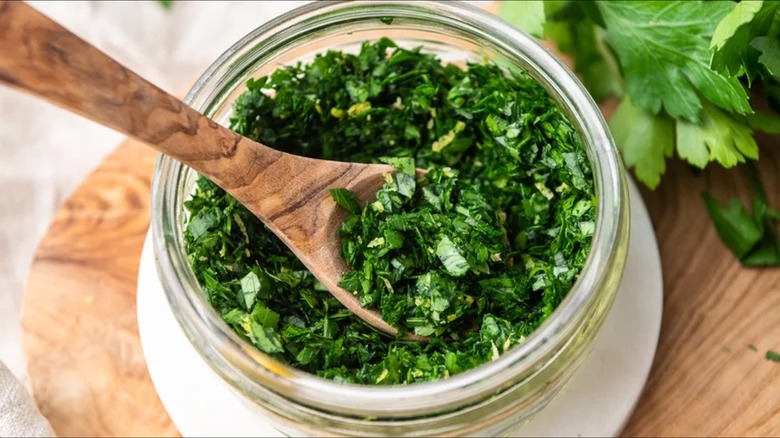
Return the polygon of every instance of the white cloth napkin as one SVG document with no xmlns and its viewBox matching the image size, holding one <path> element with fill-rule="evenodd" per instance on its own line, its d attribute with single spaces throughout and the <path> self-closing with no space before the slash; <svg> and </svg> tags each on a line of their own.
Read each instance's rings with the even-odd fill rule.
<svg viewBox="0 0 780 438">
<path fill-rule="evenodd" d="M 0 437 L 44 437 L 55 436 L 48 422 L 40 413 L 30 396 L 13 374 L 4 364 L 0 361 Z"/>
</svg>

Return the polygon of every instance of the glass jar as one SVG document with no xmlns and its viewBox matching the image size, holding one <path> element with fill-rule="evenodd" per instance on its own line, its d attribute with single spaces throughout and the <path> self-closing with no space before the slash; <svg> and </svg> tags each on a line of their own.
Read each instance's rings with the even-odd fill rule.
<svg viewBox="0 0 780 438">
<path fill-rule="evenodd" d="M 618 154 L 597 106 L 571 72 L 536 41 L 496 17 L 470 5 L 457 2 L 411 2 L 355 1 L 351 2 L 315 2 L 266 23 L 235 44 L 206 71 L 184 101 L 222 124 L 227 124 L 233 102 L 245 89 L 246 80 L 268 74 L 281 65 L 310 60 L 316 53 L 331 49 L 356 52 L 363 41 L 389 37 L 405 48 L 420 46 L 449 62 L 490 60 L 507 69 L 525 69 L 546 88 L 570 119 L 584 143 L 593 169 L 598 205 L 596 228 L 589 257 L 575 285 L 557 309 L 527 340 L 491 362 L 445 380 L 401 386 L 377 386 L 340 384 L 288 367 L 241 340 L 210 305 L 188 263 L 183 238 L 185 214 L 183 203 L 192 192 L 197 173 L 168 157 L 160 158 L 154 175 L 152 216 L 153 242 L 160 277 L 175 316 L 192 344 L 216 373 L 283 431 L 291 434 L 376 436 L 429 435 L 509 435 L 547 405 L 570 377 L 589 350 L 610 307 L 618 287 L 626 260 L 629 224 L 627 187 Z"/>
</svg>

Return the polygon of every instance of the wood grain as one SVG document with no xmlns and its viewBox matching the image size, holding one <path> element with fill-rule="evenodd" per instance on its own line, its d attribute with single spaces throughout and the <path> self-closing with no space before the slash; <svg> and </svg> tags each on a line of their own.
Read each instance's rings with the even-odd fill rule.
<svg viewBox="0 0 780 438">
<path fill-rule="evenodd" d="M 41 411 L 49 420 L 55 432 L 61 436 L 171 436 L 177 433 L 158 398 L 147 371 L 138 333 L 136 317 L 136 284 L 140 253 L 149 224 L 150 183 L 156 152 L 130 140 L 118 148 L 88 177 L 59 210 L 36 252 L 28 278 L 22 317 L 23 345 L 34 397 Z"/>
</svg>

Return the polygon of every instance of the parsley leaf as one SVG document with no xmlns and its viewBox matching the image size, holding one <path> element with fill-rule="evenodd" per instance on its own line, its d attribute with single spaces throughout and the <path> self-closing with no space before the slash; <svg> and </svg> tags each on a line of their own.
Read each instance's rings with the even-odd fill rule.
<svg viewBox="0 0 780 438">
<path fill-rule="evenodd" d="M 242 278 L 240 282 L 241 286 L 242 300 L 245 309 L 251 309 L 254 305 L 255 299 L 260 289 L 260 281 L 255 272 L 250 271 L 246 276 Z"/>
<path fill-rule="evenodd" d="M 219 218 L 218 213 L 211 210 L 201 210 L 192 218 L 187 225 L 187 233 L 195 240 L 197 240 L 204 236 L 217 222 Z"/>
<path fill-rule="evenodd" d="M 769 74 L 777 78 L 780 77 L 780 41 L 775 37 L 762 36 L 752 40 L 750 45 L 761 53 L 757 61 L 764 66 Z"/>
<path fill-rule="evenodd" d="M 449 274 L 455 276 L 461 276 L 467 272 L 469 268 L 469 264 L 449 237 L 445 235 L 441 239 L 438 244 L 436 249 L 436 253 L 442 263 Z"/>
<path fill-rule="evenodd" d="M 282 353 L 284 349 L 278 336 L 274 329 L 265 327 L 257 322 L 251 321 L 251 327 L 250 338 L 253 344 L 266 353 L 272 354 L 275 353 Z"/>
<path fill-rule="evenodd" d="M 765 355 L 766 359 L 772 361 L 776 362 L 780 362 L 780 353 L 770 350 L 768 350 Z"/>
<path fill-rule="evenodd" d="M 381 162 L 390 165 L 394 167 L 400 172 L 410 176 L 414 177 L 416 173 L 415 163 L 413 157 L 380 157 L 379 160 Z"/>
<path fill-rule="evenodd" d="M 618 146 L 622 150 L 624 163 L 630 168 L 634 168 L 638 178 L 650 188 L 654 188 L 660 183 L 660 179 L 665 170 L 665 164 L 666 158 L 671 157 L 674 151 L 674 122 L 664 115 L 654 116 L 647 111 L 632 104 L 630 98 L 625 97 L 609 122 L 613 135 Z"/>
<path fill-rule="evenodd" d="M 780 264 L 780 241 L 776 232 L 777 226 L 780 222 L 780 211 L 775 210 L 768 206 L 765 192 L 754 167 L 749 164 L 746 168 L 754 193 L 752 212 L 748 212 L 738 198 L 732 198 L 727 207 L 715 201 L 707 192 L 702 194 L 709 214 L 721 239 L 732 251 L 737 258 L 746 266 L 766 266 Z"/>
<path fill-rule="evenodd" d="M 745 113 L 751 112 L 746 92 L 738 81 L 709 69 L 710 54 L 708 44 L 713 31 L 732 6 L 727 2 L 710 2 L 705 6 L 699 1 L 671 2 L 636 1 L 632 2 L 599 2 L 599 7 L 611 36 L 611 42 L 617 51 L 625 75 L 628 91 L 634 104 L 657 115 L 662 108 L 672 117 L 695 121 L 699 121 L 702 105 L 699 93 L 716 105 L 730 112 Z"/>
<path fill-rule="evenodd" d="M 711 47 L 714 51 L 711 64 L 715 70 L 737 76 L 745 75 L 750 85 L 758 77 L 763 75 L 759 61 L 761 54 L 760 48 L 768 46 L 767 42 L 762 42 L 762 38 L 772 35 L 776 37 L 777 15 L 780 10 L 780 3 L 773 1 L 742 1 L 723 19 L 716 29 L 711 42 Z M 774 75 L 779 74 L 775 70 Z"/>
<path fill-rule="evenodd" d="M 520 29 L 535 37 L 540 38 L 544 37 L 545 13 L 545 2 L 537 0 L 530 0 L 528 1 L 520 1 L 516 2 L 510 1 L 502 3 L 499 15 Z"/>
<path fill-rule="evenodd" d="M 330 192 L 332 197 L 337 204 L 346 210 L 351 213 L 359 213 L 361 209 L 358 199 L 354 193 L 346 189 L 336 188 L 338 189 L 331 189 Z"/>
<path fill-rule="evenodd" d="M 761 227 L 744 207 L 740 201 L 736 198 L 732 199 L 727 207 L 718 203 L 708 194 L 704 192 L 703 197 L 708 211 L 715 225 L 716 229 L 726 245 L 731 249 L 738 258 L 744 257 L 761 239 L 763 232 Z"/>
<path fill-rule="evenodd" d="M 735 5 L 733 9 L 723 18 L 716 28 L 712 35 L 711 46 L 717 50 L 721 50 L 731 38 L 733 38 L 741 26 L 752 21 L 757 13 L 762 7 L 764 1 L 744 1 Z"/>
<path fill-rule="evenodd" d="M 732 167 L 739 163 L 744 162 L 746 158 L 758 159 L 758 146 L 752 135 L 750 127 L 711 105 L 705 104 L 701 122 L 693 123 L 683 120 L 676 120 L 677 147 L 680 157 L 697 167 L 703 168 L 711 161 L 717 161 L 725 167 Z"/>
</svg>

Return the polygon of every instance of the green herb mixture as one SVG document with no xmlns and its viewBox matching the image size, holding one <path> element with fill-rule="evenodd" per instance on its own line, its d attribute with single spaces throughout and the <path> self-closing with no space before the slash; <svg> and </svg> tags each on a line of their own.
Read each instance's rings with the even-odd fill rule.
<svg viewBox="0 0 780 438">
<path fill-rule="evenodd" d="M 520 342 L 547 318 L 567 293 L 585 261 L 594 229 L 596 203 L 589 161 L 573 129 L 546 91 L 523 72 L 507 74 L 494 64 L 444 65 L 435 56 L 397 47 L 391 40 L 384 39 L 363 45 L 359 55 L 331 51 L 316 57 L 310 64 L 285 67 L 247 84 L 248 90 L 235 101 L 231 129 L 273 147 L 304 156 L 359 162 L 387 162 L 399 169 L 378 193 L 377 200 L 361 208 L 349 190 L 333 189 L 334 199 L 351 213 L 341 228 L 344 259 L 354 268 L 342 278 L 342 286 L 357 293 L 364 305 L 380 308 L 384 319 L 401 329 L 433 337 L 425 344 L 391 338 L 373 329 L 347 311 L 258 219 L 208 179 L 198 178 L 196 194 L 185 204 L 191 215 L 184 234 L 191 265 L 214 307 L 242 338 L 289 365 L 337 381 L 367 384 L 400 384 L 444 378 L 488 362 Z M 415 167 L 429 170 L 423 178 L 413 176 Z"/>
</svg>

